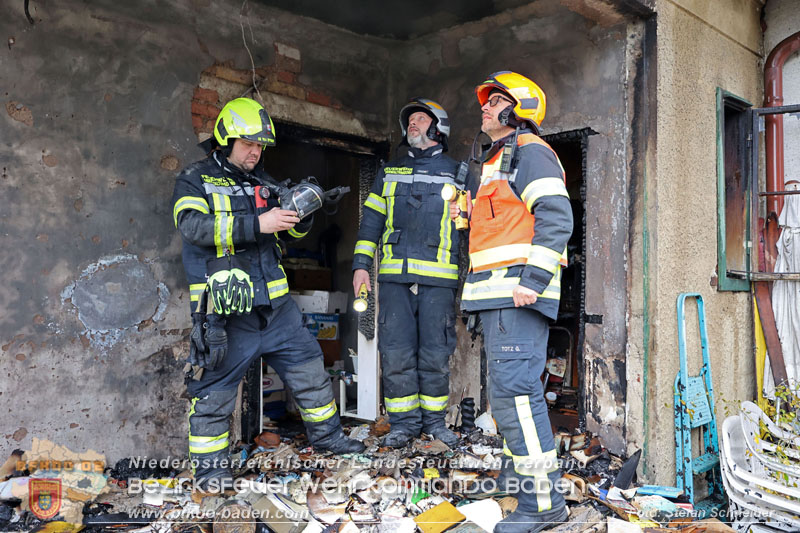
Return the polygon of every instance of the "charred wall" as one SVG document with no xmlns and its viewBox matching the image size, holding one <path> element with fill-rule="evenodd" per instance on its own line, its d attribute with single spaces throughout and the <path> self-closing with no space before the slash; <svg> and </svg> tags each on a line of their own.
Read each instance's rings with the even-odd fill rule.
<svg viewBox="0 0 800 533">
<path fill-rule="evenodd" d="M 485 19 L 441 31 L 411 43 L 406 52 L 407 68 L 398 72 L 393 110 L 398 110 L 409 97 L 423 96 L 438 100 L 451 115 L 451 155 L 458 160 L 467 157 L 481 117 L 473 88 L 494 71 L 511 70 L 527 75 L 543 88 L 547 97 L 547 114 L 542 125 L 544 134 L 589 128 L 596 133 L 588 138 L 586 161 L 586 258 L 586 313 L 602 316 L 602 323 L 586 325 L 584 383 L 587 428 L 601 435 L 608 448 L 617 452 L 624 450 L 626 379 L 625 375 L 627 264 L 627 213 L 628 161 L 630 146 L 630 121 L 627 106 L 631 84 L 630 55 L 636 53 L 641 36 L 638 26 L 625 15 L 610 9 L 593 12 L 581 9 L 581 2 L 544 2 L 540 1 Z M 458 352 L 451 362 L 451 403 L 457 403 L 466 385 L 469 394 L 478 398 L 480 346 L 460 331 Z"/>
<path fill-rule="evenodd" d="M 207 115 L 252 81 L 250 57 L 241 40 L 245 33 L 260 87 L 277 119 L 378 139 L 387 131 L 387 95 L 390 89 L 389 44 L 252 3 L 240 18 L 241 2 L 197 0 L 162 2 L 30 2 L 34 25 L 27 23 L 21 1 L 0 0 L 0 35 L 10 43 L 1 50 L 0 84 L 4 105 L 0 110 L 0 185 L 4 206 L 0 211 L 0 233 L 5 251 L 0 262 L 7 283 L 0 284 L 0 302 L 4 311 L 0 321 L 0 429 L 0 456 L 16 448 L 29 449 L 32 437 L 48 438 L 78 450 L 93 448 L 114 460 L 129 455 L 185 455 L 187 401 L 182 398 L 189 298 L 180 260 L 180 239 L 172 221 L 171 196 L 176 171 L 203 155 L 195 146 L 199 135 L 208 130 Z"/>
<path fill-rule="evenodd" d="M 627 248 L 630 63 L 641 38 L 638 23 L 603 2 L 540 0 L 500 14 L 405 42 L 364 36 L 254 3 L 201 0 L 84 3 L 77 0 L 31 2 L 34 26 L 27 23 L 21 1 L 0 0 L 0 35 L 14 39 L 4 48 L 0 78 L 6 113 L 0 109 L 1 187 L 6 206 L 0 213 L 0 228 L 6 252 L 0 260 L 7 283 L 0 284 L 0 301 L 7 312 L 0 319 L 0 397 L 5 408 L 0 416 L 2 454 L 29 446 L 33 436 L 50 438 L 78 449 L 95 448 L 114 460 L 127 455 L 184 455 L 186 430 L 181 367 L 187 350 L 188 294 L 180 261 L 180 239 L 173 225 L 170 199 L 175 172 L 202 155 L 194 144 L 210 132 L 213 118 L 226 100 L 247 93 L 254 81 L 271 114 L 280 121 L 375 141 L 399 142 L 396 113 L 407 98 L 420 95 L 439 100 L 450 113 L 453 126 L 451 156 L 465 158 L 479 122 L 473 87 L 493 71 L 512 69 L 534 78 L 549 95 L 545 134 L 592 128 L 587 147 L 586 192 L 586 313 L 603 316 L 603 323 L 586 326 L 587 428 L 599 433 L 614 452 L 624 447 Z M 467 395 L 479 397 L 479 341 L 473 342 L 459 324 L 459 349 L 452 361 L 454 403 L 467 385 Z"/>
</svg>

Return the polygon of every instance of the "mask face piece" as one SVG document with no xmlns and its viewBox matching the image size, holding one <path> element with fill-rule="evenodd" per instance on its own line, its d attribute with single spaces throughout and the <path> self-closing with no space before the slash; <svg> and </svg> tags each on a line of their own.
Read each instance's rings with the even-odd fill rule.
<svg viewBox="0 0 800 533">
<path fill-rule="evenodd" d="M 282 209 L 291 210 L 295 211 L 301 219 L 322 207 L 324 193 L 320 187 L 312 183 L 305 182 L 294 186 L 281 196 L 280 201 Z"/>
<path fill-rule="evenodd" d="M 491 138 L 486 133 L 481 131 L 476 136 L 473 142 L 471 152 L 470 159 L 477 163 L 482 163 L 489 159 L 497 150 L 492 151 L 493 145 Z"/>
</svg>

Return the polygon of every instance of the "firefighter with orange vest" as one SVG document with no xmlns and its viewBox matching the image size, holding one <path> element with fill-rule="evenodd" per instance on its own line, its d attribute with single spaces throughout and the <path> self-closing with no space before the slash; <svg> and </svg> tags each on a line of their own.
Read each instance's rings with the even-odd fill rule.
<svg viewBox="0 0 800 533">
<path fill-rule="evenodd" d="M 520 74 L 503 71 L 493 74 L 475 89 L 482 113 L 481 130 L 491 138 L 491 143 L 483 146 L 478 157 L 482 164 L 480 182 L 474 202 L 469 203 L 470 230 L 469 245 L 470 267 L 462 294 L 462 310 L 478 313 L 482 325 L 490 379 L 489 401 L 499 430 L 504 437 L 505 458 L 502 478 L 508 489 L 517 489 L 518 509 L 495 526 L 494 533 L 533 533 L 567 518 L 564 497 L 555 489 L 560 473 L 541 377 L 545 367 L 549 322 L 556 319 L 559 305 L 561 270 L 566 264 L 566 245 L 572 231 L 573 219 L 562 166 L 556 154 L 539 136 L 541 122 L 545 115 L 545 94 L 537 84 Z M 451 204 L 451 219 L 460 214 L 456 204 Z"/>
</svg>

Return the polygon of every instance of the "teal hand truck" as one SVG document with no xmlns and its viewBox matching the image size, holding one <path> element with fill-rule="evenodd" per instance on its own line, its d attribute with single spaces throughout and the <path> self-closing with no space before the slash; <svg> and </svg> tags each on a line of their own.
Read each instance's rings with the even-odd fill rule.
<svg viewBox="0 0 800 533">
<path fill-rule="evenodd" d="M 677 300 L 677 313 L 680 368 L 674 383 L 674 402 L 677 488 L 685 493 L 699 514 L 707 514 L 724 507 L 725 499 L 719 463 L 719 449 L 707 334 L 703 299 L 699 293 L 681 293 Z M 685 301 L 692 298 L 696 300 L 703 364 L 699 376 L 688 376 L 686 346 Z M 695 501 L 694 476 L 705 475 L 708 486 L 708 496 L 700 501 Z M 695 456 L 692 449 L 692 432 L 697 428 L 701 434 L 703 450 L 699 455 Z"/>
</svg>

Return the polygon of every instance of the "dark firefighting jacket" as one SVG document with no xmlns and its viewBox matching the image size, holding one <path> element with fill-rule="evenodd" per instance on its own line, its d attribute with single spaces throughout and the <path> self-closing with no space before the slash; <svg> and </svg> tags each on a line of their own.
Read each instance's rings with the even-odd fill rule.
<svg viewBox="0 0 800 533">
<path fill-rule="evenodd" d="M 246 173 L 227 162 L 221 152 L 217 151 L 207 158 L 190 165 L 177 176 L 173 196 L 173 221 L 183 237 L 182 259 L 190 287 L 191 301 L 196 302 L 205 288 L 207 276 L 206 262 L 212 259 L 223 256 L 227 253 L 246 259 L 249 264 L 249 275 L 254 287 L 254 306 L 279 306 L 288 296 L 289 290 L 285 273 L 280 263 L 282 255 L 277 239 L 291 240 L 298 239 L 306 235 L 313 221 L 311 214 L 287 232 L 265 234 L 260 232 L 254 190 L 257 185 L 276 186 L 275 181 L 261 169 Z M 277 194 L 271 194 L 267 200 L 267 210 L 278 206 Z"/>
<path fill-rule="evenodd" d="M 354 254 L 353 269 L 370 269 L 379 245 L 382 254 L 378 268 L 378 280 L 402 283 L 412 283 L 455 288 L 458 284 L 458 256 L 459 236 L 449 216 L 449 203 L 440 196 L 444 184 L 454 184 L 458 169 L 458 163 L 443 153 L 440 144 L 424 150 L 409 147 L 407 155 L 386 164 L 378 174 L 364 206 L 362 219 Z"/>
</svg>

